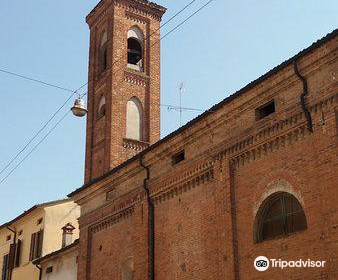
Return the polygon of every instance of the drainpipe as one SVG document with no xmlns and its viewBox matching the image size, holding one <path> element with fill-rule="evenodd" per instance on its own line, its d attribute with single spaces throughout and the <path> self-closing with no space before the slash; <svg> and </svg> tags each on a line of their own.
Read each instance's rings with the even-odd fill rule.
<svg viewBox="0 0 338 280">
<path fill-rule="evenodd" d="M 13 242 L 12 244 L 15 245 L 16 243 L 16 237 L 17 233 L 15 229 L 11 228 L 8 224 L 6 227 L 6 228 L 13 233 L 14 233 Z M 7 280 L 11 280 L 12 278 L 12 274 L 13 268 L 11 268 L 9 272 L 9 279 Z M 15 258 L 14 261 L 15 263 Z"/>
<path fill-rule="evenodd" d="M 306 105 L 306 96 L 308 93 L 307 82 L 304 76 L 301 75 L 299 71 L 298 66 L 297 59 L 295 59 L 294 62 L 294 71 L 297 77 L 302 81 L 303 85 L 303 92 L 300 97 L 301 104 L 307 123 L 307 127 L 308 131 L 312 133 L 313 132 L 313 128 L 311 115 Z"/>
<path fill-rule="evenodd" d="M 42 278 L 42 267 L 37 264 L 34 265 L 39 269 L 39 280 L 43 279 Z"/>
<path fill-rule="evenodd" d="M 143 157 L 141 155 L 140 160 L 140 164 L 145 170 L 146 168 L 146 177 L 143 182 L 143 187 L 146 193 L 147 198 L 148 210 L 148 252 L 149 266 L 148 270 L 149 280 L 155 280 L 155 238 L 154 234 L 155 230 L 154 223 L 154 205 L 152 200 L 150 196 L 150 190 L 148 185 L 148 181 L 150 177 L 150 171 L 149 167 L 145 165 L 143 161 Z"/>
<path fill-rule="evenodd" d="M 230 202 L 231 212 L 230 210 L 231 218 L 231 222 L 232 240 L 232 244 L 233 262 L 234 260 L 233 267 L 234 279 L 236 280 L 240 280 L 239 267 L 239 263 L 238 242 L 238 238 L 237 217 L 236 196 L 235 175 L 235 169 L 232 161 L 230 159 L 229 164 L 229 172 L 230 194 Z"/>
</svg>

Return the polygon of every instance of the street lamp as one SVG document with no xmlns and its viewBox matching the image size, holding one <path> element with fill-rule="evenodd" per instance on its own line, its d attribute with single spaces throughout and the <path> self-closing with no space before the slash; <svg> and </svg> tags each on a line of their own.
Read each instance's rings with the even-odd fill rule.
<svg viewBox="0 0 338 280">
<path fill-rule="evenodd" d="M 81 117 L 85 116 L 87 113 L 87 109 L 85 107 L 85 103 L 83 99 L 79 97 L 80 98 L 75 99 L 74 105 L 71 109 L 72 112 L 74 116 Z"/>
</svg>

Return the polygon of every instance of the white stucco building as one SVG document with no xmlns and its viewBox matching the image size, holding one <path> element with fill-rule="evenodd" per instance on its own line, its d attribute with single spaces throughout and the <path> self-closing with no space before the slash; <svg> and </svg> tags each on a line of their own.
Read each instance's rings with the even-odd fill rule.
<svg viewBox="0 0 338 280">
<path fill-rule="evenodd" d="M 51 253 L 33 262 L 40 267 L 41 280 L 77 280 L 77 261 L 79 241 L 77 238 L 73 243 L 64 247 L 57 251 Z"/>
</svg>

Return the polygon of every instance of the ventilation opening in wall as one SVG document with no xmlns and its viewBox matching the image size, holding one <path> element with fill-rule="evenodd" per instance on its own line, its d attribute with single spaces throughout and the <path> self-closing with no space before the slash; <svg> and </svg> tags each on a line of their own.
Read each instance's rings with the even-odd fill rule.
<svg viewBox="0 0 338 280">
<path fill-rule="evenodd" d="M 256 119 L 259 120 L 264 118 L 274 113 L 275 111 L 275 103 L 273 99 L 272 101 L 271 101 L 256 109 Z"/>
<path fill-rule="evenodd" d="M 46 270 L 46 274 L 52 273 L 53 271 L 53 266 L 49 266 L 51 267 L 47 267 Z"/>
<path fill-rule="evenodd" d="M 178 153 L 172 156 L 172 164 L 174 165 L 179 163 L 183 161 L 184 159 L 185 161 L 185 151 L 183 151 L 185 150 L 181 151 Z"/>
</svg>

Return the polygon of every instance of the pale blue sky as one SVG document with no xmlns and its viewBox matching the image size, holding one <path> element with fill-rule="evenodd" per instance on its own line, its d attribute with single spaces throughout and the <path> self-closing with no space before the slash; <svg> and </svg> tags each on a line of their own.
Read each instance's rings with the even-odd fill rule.
<svg viewBox="0 0 338 280">
<path fill-rule="evenodd" d="M 334 0 L 286 0 L 282 1 L 216 0 L 186 24 L 163 40 L 161 61 L 162 103 L 178 105 L 178 86 L 182 81 L 187 85 L 183 98 L 183 106 L 206 109 L 298 52 L 337 27 L 338 2 Z M 87 80 L 88 47 L 89 31 L 85 21 L 85 15 L 97 4 L 99 0 L 0 0 L 0 68 L 37 78 L 75 90 Z M 69 115 L 50 137 L 0 186 L 0 224 L 13 218 L 34 204 L 64 197 L 73 190 L 81 186 L 83 182 L 85 135 L 85 119 L 78 119 Z M 0 120 L 1 130 L 0 153 L 0 171 L 62 103 L 68 97 L 69 93 L 20 79 L 0 73 Z M 179 127 L 179 113 L 162 108 L 161 121 L 161 129 L 162 137 Z M 169 8 L 163 20 L 167 19 L 189 2 L 189 0 L 157 2 Z M 162 35 L 207 1 L 198 0 L 189 10 L 163 29 Z M 196 112 L 184 112 L 183 119 L 184 123 L 198 115 Z M 1 180 L 6 173 L 0 175 Z"/>
</svg>

